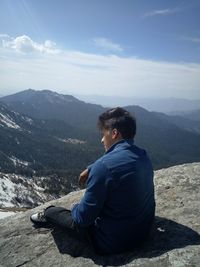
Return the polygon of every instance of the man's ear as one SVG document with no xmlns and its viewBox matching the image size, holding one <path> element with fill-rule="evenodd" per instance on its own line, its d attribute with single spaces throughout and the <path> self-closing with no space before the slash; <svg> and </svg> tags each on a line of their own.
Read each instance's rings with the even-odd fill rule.
<svg viewBox="0 0 200 267">
<path fill-rule="evenodd" d="M 114 128 L 112 131 L 112 139 L 116 139 L 118 136 L 119 135 L 119 131 L 118 130 Z"/>
</svg>

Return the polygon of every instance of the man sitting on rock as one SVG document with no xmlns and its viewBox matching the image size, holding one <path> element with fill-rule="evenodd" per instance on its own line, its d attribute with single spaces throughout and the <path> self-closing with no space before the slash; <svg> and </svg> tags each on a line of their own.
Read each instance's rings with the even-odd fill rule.
<svg viewBox="0 0 200 267">
<path fill-rule="evenodd" d="M 99 254 L 112 254 L 119 253 L 133 249 L 146 239 L 149 233 L 154 220 L 155 212 L 155 206 L 153 176 L 153 172 L 152 165 L 145 151 L 134 144 L 134 138 L 136 131 L 136 120 L 126 110 L 118 107 L 107 111 L 99 116 L 98 125 L 103 135 L 102 142 L 105 148 L 105 154 L 91 165 L 80 175 L 79 182 L 83 184 L 86 182 L 86 191 L 81 201 L 70 210 L 60 207 L 50 206 L 42 212 L 31 215 L 31 221 L 36 224 L 47 223 L 60 227 L 70 229 L 78 234 L 83 231 L 87 232 L 94 247 Z"/>
</svg>

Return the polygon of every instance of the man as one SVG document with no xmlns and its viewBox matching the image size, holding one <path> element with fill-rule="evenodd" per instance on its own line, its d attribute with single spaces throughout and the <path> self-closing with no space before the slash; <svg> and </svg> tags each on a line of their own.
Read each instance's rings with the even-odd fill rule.
<svg viewBox="0 0 200 267">
<path fill-rule="evenodd" d="M 86 190 L 84 195 L 80 202 L 73 207 L 71 211 L 58 207 L 48 207 L 41 216 L 41 213 L 32 215 L 31 219 L 34 223 L 49 222 L 56 225 L 72 229 L 77 232 L 85 229 L 89 235 L 93 245 L 98 253 L 105 254 L 111 254 L 123 252 L 134 248 L 146 239 L 153 223 L 155 214 L 155 206 L 153 176 L 153 171 L 151 163 L 145 151 L 139 148 L 135 145 L 133 140 L 136 132 L 136 121 L 126 110 L 118 107 L 107 111 L 99 116 L 98 125 L 103 135 L 102 142 L 105 148 L 105 154 L 91 165 L 80 175 L 79 182 L 82 183 L 86 182 Z"/>
</svg>

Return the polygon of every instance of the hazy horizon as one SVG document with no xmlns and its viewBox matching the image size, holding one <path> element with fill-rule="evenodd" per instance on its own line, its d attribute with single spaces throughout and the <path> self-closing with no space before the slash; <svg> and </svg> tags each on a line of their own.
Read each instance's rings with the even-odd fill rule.
<svg viewBox="0 0 200 267">
<path fill-rule="evenodd" d="M 90 93 L 83 94 L 79 94 L 64 90 L 63 91 L 58 89 L 59 90 L 48 88 L 40 89 L 30 88 L 31 87 L 19 90 L 1 90 L 0 88 L 0 97 L 11 95 L 25 91 L 30 89 L 33 90 L 38 91 L 49 90 L 49 91 L 65 95 L 71 95 L 77 98 L 82 98 L 82 97 L 86 99 L 88 97 L 106 98 L 110 99 L 114 98 L 119 99 L 140 99 L 157 100 L 161 99 L 164 100 L 175 99 L 179 100 L 200 101 L 200 96 L 198 99 L 194 98 L 189 98 L 177 97 L 169 96 L 165 97 L 163 96 L 159 97 L 155 96 L 146 97 L 135 95 L 130 96 L 118 95 L 112 95 L 94 94 L 88 94 Z"/>
<path fill-rule="evenodd" d="M 96 104 L 109 108 L 120 106 L 124 107 L 127 106 L 133 106 L 137 105 L 151 111 L 163 112 L 169 114 L 173 112 L 174 114 L 178 112 L 187 112 L 200 110 L 200 99 L 190 100 L 192 99 L 174 98 L 143 98 L 135 96 L 136 97 L 114 96 L 92 95 L 78 95 L 70 93 L 69 93 L 63 95 L 71 95 L 79 100 L 87 103 Z M 30 90 L 34 90 L 36 92 L 44 90 L 37 90 L 28 88 L 30 89 L 19 91 L 14 93 L 21 93 L 26 92 Z M 58 92 L 55 90 L 44 89 L 56 94 L 55 95 L 56 98 Z M 0 93 L 0 97 L 11 95 L 9 94 L 1 95 Z"/>
</svg>

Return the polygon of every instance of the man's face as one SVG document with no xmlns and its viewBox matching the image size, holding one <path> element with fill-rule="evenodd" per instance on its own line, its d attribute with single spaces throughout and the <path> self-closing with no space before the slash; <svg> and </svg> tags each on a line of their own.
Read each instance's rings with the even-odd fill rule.
<svg viewBox="0 0 200 267">
<path fill-rule="evenodd" d="M 116 129 L 111 130 L 105 129 L 103 129 L 102 132 L 103 137 L 102 138 L 101 142 L 104 146 L 106 152 L 115 142 L 116 142 L 120 139 L 119 138 L 121 139 L 121 135 L 119 133 Z"/>
<path fill-rule="evenodd" d="M 112 145 L 113 143 L 112 135 L 112 131 L 111 130 L 103 129 L 102 132 L 103 137 L 102 138 L 101 142 L 104 146 L 106 152 Z"/>
</svg>

